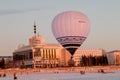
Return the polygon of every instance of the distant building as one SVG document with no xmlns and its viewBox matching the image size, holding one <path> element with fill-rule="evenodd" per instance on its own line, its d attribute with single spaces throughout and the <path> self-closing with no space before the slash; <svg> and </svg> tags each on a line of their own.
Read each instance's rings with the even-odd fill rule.
<svg viewBox="0 0 120 80">
<path fill-rule="evenodd" d="M 87 56 L 85 57 L 90 56 L 94 56 L 92 57 L 97 56 L 102 56 L 104 54 L 104 50 L 100 49 L 98 50 L 77 50 L 73 56 L 73 58 L 75 62 L 75 64 L 76 66 L 80 64 L 82 56 Z"/>
<path fill-rule="evenodd" d="M 0 56 L 0 68 L 12 68 L 13 64 L 13 57 L 11 56 Z"/>
<path fill-rule="evenodd" d="M 109 65 L 120 65 L 120 50 L 113 50 L 115 51 L 111 51 L 106 53 L 108 60 Z"/>
<path fill-rule="evenodd" d="M 4 58 L 5 59 L 12 59 L 14 57 L 10 56 L 0 56 L 0 59 Z"/>
</svg>

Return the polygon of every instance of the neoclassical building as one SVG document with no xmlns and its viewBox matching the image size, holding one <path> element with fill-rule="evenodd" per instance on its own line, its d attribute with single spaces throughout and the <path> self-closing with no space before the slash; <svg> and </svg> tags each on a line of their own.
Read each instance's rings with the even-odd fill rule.
<svg viewBox="0 0 120 80">
<path fill-rule="evenodd" d="M 61 45 L 57 44 L 49 44 L 45 43 L 45 40 L 39 35 L 34 35 L 33 37 L 29 39 L 29 45 L 26 46 L 20 45 L 19 46 L 13 53 L 14 66 L 17 67 L 19 67 L 23 65 L 27 67 L 35 68 L 42 67 L 56 67 L 61 66 L 65 66 L 69 65 L 67 63 L 70 57 L 70 55 Z"/>
</svg>

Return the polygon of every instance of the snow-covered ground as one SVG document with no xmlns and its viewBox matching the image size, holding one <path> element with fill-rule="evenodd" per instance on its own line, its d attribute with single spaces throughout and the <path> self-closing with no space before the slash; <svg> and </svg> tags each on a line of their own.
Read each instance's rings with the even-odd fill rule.
<svg viewBox="0 0 120 80">
<path fill-rule="evenodd" d="M 78 72 L 61 72 L 57 73 L 51 72 L 43 73 L 39 72 L 27 73 L 29 74 L 26 73 L 17 75 L 17 77 L 18 79 L 16 80 L 120 80 L 120 71 L 114 71 L 114 74 L 112 70 L 112 73 L 102 73 L 92 72 L 90 73 L 88 72 L 83 75 L 82 75 Z M 10 75 L 6 75 L 6 77 L 0 77 L 0 80 L 14 80 L 13 77 L 13 75 L 9 74 Z"/>
</svg>

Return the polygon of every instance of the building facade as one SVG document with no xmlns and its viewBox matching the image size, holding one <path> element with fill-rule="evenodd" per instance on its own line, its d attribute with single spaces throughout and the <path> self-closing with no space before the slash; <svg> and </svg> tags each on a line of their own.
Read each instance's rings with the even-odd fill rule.
<svg viewBox="0 0 120 80">
<path fill-rule="evenodd" d="M 18 49 L 16 49 L 13 53 L 14 66 L 17 67 L 23 67 L 21 66 L 33 68 L 46 67 L 54 67 L 65 66 L 69 65 L 67 63 L 70 57 L 70 55 L 61 45 L 55 44 L 49 44 L 45 43 L 45 41 L 41 36 L 37 35 L 33 36 L 33 37 L 29 39 L 29 45 L 27 45 L 29 46 L 19 45 Z"/>
</svg>

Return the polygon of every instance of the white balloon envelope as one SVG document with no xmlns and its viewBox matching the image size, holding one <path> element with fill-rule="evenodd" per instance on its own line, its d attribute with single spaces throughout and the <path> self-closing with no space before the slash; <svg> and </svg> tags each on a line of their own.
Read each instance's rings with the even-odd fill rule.
<svg viewBox="0 0 120 80">
<path fill-rule="evenodd" d="M 55 37 L 59 43 L 73 55 L 78 48 L 78 47 L 82 46 L 81 45 L 85 40 L 88 35 L 88 34 L 90 30 L 90 23 L 88 17 L 82 13 L 77 11 L 65 11 L 67 12 L 63 12 L 59 14 L 56 16 L 55 17 L 52 22 L 52 31 Z"/>
</svg>

